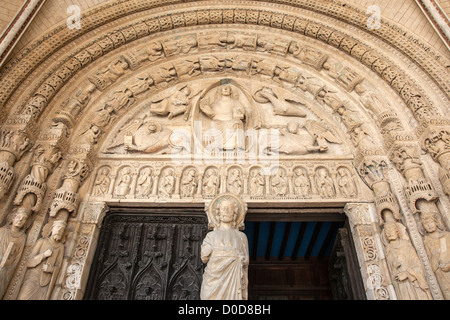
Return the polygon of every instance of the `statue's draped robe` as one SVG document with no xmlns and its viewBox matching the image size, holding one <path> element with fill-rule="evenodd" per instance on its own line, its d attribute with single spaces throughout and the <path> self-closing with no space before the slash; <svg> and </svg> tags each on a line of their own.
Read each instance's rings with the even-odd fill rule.
<svg viewBox="0 0 450 320">
<path fill-rule="evenodd" d="M 396 242 L 389 244 L 386 249 L 387 260 L 393 276 L 397 275 L 398 273 L 403 272 L 407 274 L 408 278 L 402 281 L 395 281 L 395 285 L 400 299 L 405 300 L 427 300 L 431 299 L 431 296 L 428 285 L 423 272 L 420 260 L 410 242 L 406 240 L 401 239 Z"/>
<path fill-rule="evenodd" d="M 208 261 L 203 277 L 203 279 L 200 296 L 201 300 L 247 300 L 248 296 L 247 292 L 249 255 L 248 250 L 248 241 L 245 234 L 235 229 L 222 230 L 218 229 L 207 234 L 202 245 L 202 259 L 204 262 Z"/>
<path fill-rule="evenodd" d="M 27 265 L 28 269 L 20 292 L 19 293 L 18 300 L 48 300 L 52 289 L 57 277 L 62 264 L 64 249 L 64 245 L 59 242 L 54 244 L 47 238 L 40 238 L 37 242 L 30 256 L 31 257 Z M 52 249 L 52 254 L 46 258 L 42 254 L 49 249 Z M 42 270 L 45 263 L 47 266 L 47 271 Z"/>
<path fill-rule="evenodd" d="M 19 236 L 14 236 L 11 231 L 10 227 L 4 227 L 0 229 L 0 300 L 5 293 L 10 281 L 12 278 L 16 267 L 21 257 L 26 240 L 26 234 L 21 232 Z"/>
<path fill-rule="evenodd" d="M 445 300 L 450 300 L 450 271 L 446 271 L 442 270 L 439 266 L 441 263 L 447 265 L 450 263 L 450 232 L 442 232 L 438 237 L 434 237 L 430 235 L 425 237 L 424 244 L 429 255 L 430 259 L 431 266 L 436 275 L 436 277 L 440 285 Z"/>
<path fill-rule="evenodd" d="M 235 114 L 240 114 L 244 115 L 245 111 L 239 102 L 227 97 L 223 97 L 211 106 L 215 113 L 213 119 L 212 128 L 216 129 L 220 133 L 220 137 L 219 141 L 221 141 L 222 145 L 217 147 L 223 148 L 225 150 L 235 150 L 236 148 L 245 149 L 243 138 L 241 135 L 244 131 L 244 126 L 243 121 Z"/>
</svg>

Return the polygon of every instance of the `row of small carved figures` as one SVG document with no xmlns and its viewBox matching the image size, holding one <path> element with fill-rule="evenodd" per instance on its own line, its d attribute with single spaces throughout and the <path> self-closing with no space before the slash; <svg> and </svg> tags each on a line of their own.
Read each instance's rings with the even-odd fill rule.
<svg viewBox="0 0 450 320">
<path fill-rule="evenodd" d="M 332 174 L 324 167 L 317 168 L 314 175 L 308 176 L 306 169 L 299 167 L 295 168 L 291 178 L 283 168 L 266 176 L 260 168 L 253 168 L 247 177 L 237 168 L 231 169 L 223 180 L 217 168 L 208 168 L 203 175 L 199 174 L 196 169 L 192 168 L 185 169 L 178 179 L 174 169 L 169 167 L 162 170 L 159 175 L 153 175 L 152 167 L 144 167 L 138 176 L 132 174 L 130 167 L 125 167 L 115 176 L 110 176 L 110 169 L 104 166 L 98 170 L 98 174 L 93 184 L 91 195 L 95 197 L 129 198 L 133 196 L 137 198 L 147 198 L 151 197 L 170 198 L 177 195 L 183 198 L 212 197 L 222 192 L 229 192 L 255 198 L 261 197 L 268 198 L 307 198 L 317 195 L 324 198 L 333 198 L 338 197 L 353 198 L 358 195 L 357 184 L 348 167 L 338 167 L 336 175 Z"/>
</svg>

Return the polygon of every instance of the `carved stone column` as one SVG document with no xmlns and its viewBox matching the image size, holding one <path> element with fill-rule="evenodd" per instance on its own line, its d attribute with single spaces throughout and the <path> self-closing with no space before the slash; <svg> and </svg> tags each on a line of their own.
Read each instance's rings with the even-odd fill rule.
<svg viewBox="0 0 450 320">
<path fill-rule="evenodd" d="M 38 212 L 41 208 L 44 196 L 47 189 L 47 179 L 61 160 L 63 153 L 67 151 L 66 127 L 63 125 L 61 126 L 53 127 L 41 134 L 34 149 L 34 159 L 31 165 L 30 173 L 24 178 L 19 187 L 14 201 L 14 205 L 24 207 L 30 209 L 34 212 Z"/>
<path fill-rule="evenodd" d="M 423 150 L 427 151 L 431 156 L 439 165 L 439 173 L 438 171 L 439 178 L 442 188 L 446 195 L 450 196 L 450 120 L 443 119 L 439 120 L 435 119 L 430 119 L 420 138 L 420 142 Z"/>
<path fill-rule="evenodd" d="M 67 220 L 70 213 L 75 213 L 78 207 L 79 200 L 80 196 L 77 192 L 80 185 L 88 175 L 91 166 L 91 162 L 89 158 L 90 145 L 72 148 L 72 154 L 69 150 L 69 154 L 63 181 L 61 187 L 55 190 L 50 208 L 50 217 L 56 217 L 59 215 L 65 215 L 64 219 Z"/>
<path fill-rule="evenodd" d="M 107 205 L 103 202 L 89 202 L 80 204 L 80 215 L 78 216 L 75 229 L 77 232 L 73 234 L 72 238 L 74 242 L 74 247 L 67 262 L 68 266 L 66 270 L 63 270 L 64 274 L 64 280 L 61 286 L 61 290 L 54 298 L 58 300 L 81 300 L 83 297 L 92 261 L 96 248 L 99 234 L 103 219 L 108 211 Z"/>
<path fill-rule="evenodd" d="M 365 203 L 349 203 L 345 206 L 344 211 L 349 219 L 350 226 L 355 243 L 355 247 L 357 254 L 368 300 L 396 300 L 397 297 L 390 279 L 391 279 L 386 262 L 382 244 L 381 243 L 379 232 L 377 227 L 378 223 L 375 214 L 375 209 L 373 205 Z"/>
</svg>

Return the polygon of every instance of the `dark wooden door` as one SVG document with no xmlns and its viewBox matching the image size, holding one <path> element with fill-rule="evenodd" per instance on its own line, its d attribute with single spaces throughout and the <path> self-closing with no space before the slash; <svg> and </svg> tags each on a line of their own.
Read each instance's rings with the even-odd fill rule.
<svg viewBox="0 0 450 320">
<path fill-rule="evenodd" d="M 207 216 L 203 214 L 184 215 L 167 213 L 161 214 L 136 213 L 128 214 L 122 213 L 110 213 L 105 219 L 101 232 L 98 246 L 89 278 L 85 299 L 96 300 L 190 300 L 199 299 L 200 289 L 204 265 L 200 259 L 200 251 L 201 243 L 207 232 Z"/>
</svg>

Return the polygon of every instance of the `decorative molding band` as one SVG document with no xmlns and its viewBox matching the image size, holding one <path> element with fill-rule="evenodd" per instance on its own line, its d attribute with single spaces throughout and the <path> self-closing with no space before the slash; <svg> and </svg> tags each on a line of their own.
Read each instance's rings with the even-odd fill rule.
<svg viewBox="0 0 450 320">
<path fill-rule="evenodd" d="M 45 2 L 45 0 L 27 0 L 16 15 L 12 21 L 2 34 L 0 38 L 0 67 L 4 64 L 7 59 L 17 43 L 18 43 L 21 37 L 24 33 Z"/>
<path fill-rule="evenodd" d="M 83 30 L 68 30 L 65 24 L 59 26 L 51 31 L 41 39 L 33 43 L 25 49 L 1 71 L 2 84 L 0 88 L 0 104 L 4 105 L 12 94 L 31 71 L 38 65 L 61 48 L 89 31 L 122 17 L 126 14 L 131 14 L 157 8 L 163 5 L 159 0 L 151 3 L 141 1 L 133 2 L 133 6 L 127 6 L 127 10 L 115 10 L 118 5 L 124 6 L 129 1 L 124 0 L 105 6 L 98 7 L 83 15 Z M 158 21 L 147 19 L 145 23 L 156 22 L 158 29 L 148 30 L 147 34 L 191 25 L 231 23 L 238 24 L 252 24 L 296 31 L 325 42 L 330 42 L 329 37 L 333 34 L 341 33 L 328 27 L 307 21 L 293 14 L 238 8 L 232 9 L 223 7 L 219 10 L 212 10 L 213 16 L 207 14 L 210 10 L 186 10 L 177 14 L 160 15 Z M 445 82 L 446 76 L 445 64 L 432 50 L 417 39 L 406 37 L 406 32 L 386 23 L 380 30 L 376 31 L 376 35 L 408 56 L 432 77 L 448 97 L 450 90 Z M 291 5 L 322 13 L 358 26 L 364 30 L 367 18 L 365 14 L 333 2 L 309 4 L 302 1 L 296 1 Z M 334 45 L 339 48 L 356 57 L 363 44 L 343 33 Z M 166 2 L 168 10 L 172 10 L 171 4 L 179 3 L 179 1 Z M 120 32 L 126 32 L 127 27 L 122 27 Z M 284 4 L 284 0 L 276 3 Z M 133 41 L 128 38 L 125 42 Z M 71 55 L 73 60 L 76 55 Z M 139 26 L 139 22 L 133 25 Z M 137 35 L 138 39 L 143 35 Z M 297 30 L 300 26 L 301 30 Z"/>
<path fill-rule="evenodd" d="M 450 51 L 450 24 L 449 20 L 447 16 L 438 3 L 434 0 L 416 0 L 417 5 L 418 5 L 441 39 Z"/>
</svg>

